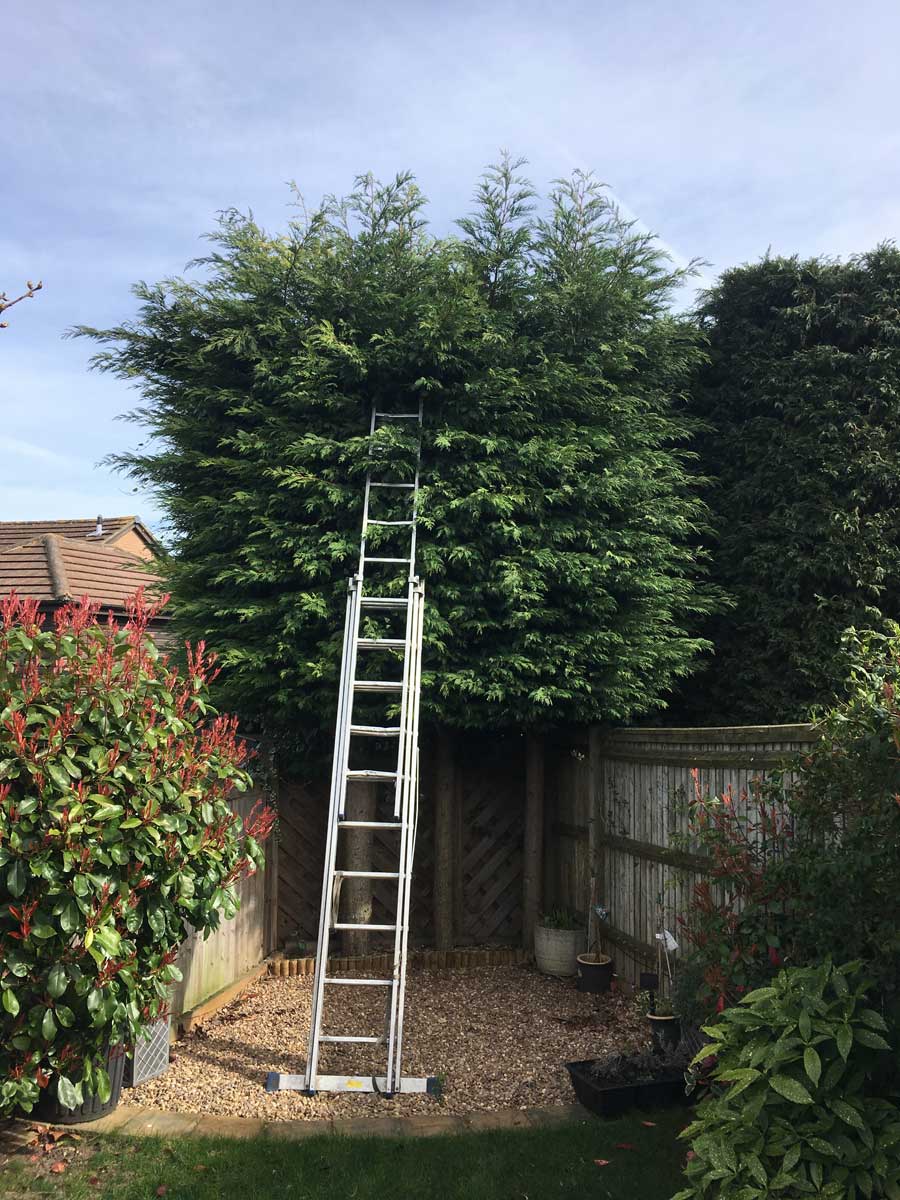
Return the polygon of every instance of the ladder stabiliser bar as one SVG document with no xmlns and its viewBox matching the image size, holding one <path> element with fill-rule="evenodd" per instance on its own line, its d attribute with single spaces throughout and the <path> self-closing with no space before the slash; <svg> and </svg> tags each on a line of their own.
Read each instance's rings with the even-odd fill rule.
<svg viewBox="0 0 900 1200">
<path fill-rule="evenodd" d="M 266 1089 L 269 1093 L 285 1090 L 299 1090 L 313 1096 L 317 1091 L 375 1093 L 389 1096 L 395 1094 L 426 1094 L 439 1099 L 441 1092 L 441 1080 L 437 1077 L 402 1077 L 397 1081 L 393 1092 L 389 1091 L 387 1077 L 339 1075 L 320 1075 L 317 1081 L 319 1085 L 318 1089 L 306 1089 L 304 1075 L 281 1074 L 273 1072 L 267 1078 Z"/>
</svg>

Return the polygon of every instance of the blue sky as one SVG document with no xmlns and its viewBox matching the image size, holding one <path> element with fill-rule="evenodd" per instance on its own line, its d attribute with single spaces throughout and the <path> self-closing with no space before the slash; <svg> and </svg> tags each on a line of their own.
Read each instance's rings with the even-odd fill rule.
<svg viewBox="0 0 900 1200">
<path fill-rule="evenodd" d="M 578 167 L 595 169 L 626 209 L 659 235 L 677 259 L 706 258 L 710 275 L 766 253 L 852 254 L 900 233 L 900 125 L 896 97 L 900 10 L 896 0 L 747 0 L 625 0 L 492 2 L 341 0 L 313 5 L 303 0 L 161 0 L 152 5 L 128 0 L 47 1 L 6 7 L 0 55 L 4 94 L 0 136 L 0 289 L 12 294 L 27 278 L 43 278 L 44 292 L 11 310 L 0 340 L 0 520 L 137 513 L 156 525 L 153 501 L 97 463 L 105 454 L 140 440 L 137 429 L 115 419 L 137 401 L 126 384 L 88 372 L 89 343 L 62 338 L 73 324 L 115 324 L 134 312 L 130 284 L 178 273 L 200 252 L 218 209 L 250 209 L 270 229 L 285 225 L 291 178 L 309 198 L 347 190 L 355 173 L 412 168 L 431 201 L 431 224 L 440 233 L 467 209 L 477 174 L 502 146 L 527 157 L 538 184 Z"/>
</svg>

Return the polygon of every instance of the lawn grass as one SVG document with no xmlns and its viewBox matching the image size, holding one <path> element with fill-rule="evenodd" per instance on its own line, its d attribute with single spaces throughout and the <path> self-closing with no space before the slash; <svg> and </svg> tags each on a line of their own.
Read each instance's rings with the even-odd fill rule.
<svg viewBox="0 0 900 1200">
<path fill-rule="evenodd" d="M 287 1197 L 293 1200 L 376 1200 L 432 1197 L 436 1200 L 541 1200 L 572 1197 L 596 1200 L 668 1200 L 679 1187 L 685 1148 L 675 1137 L 685 1122 L 684 1112 L 658 1114 L 654 1127 L 642 1125 L 643 1114 L 606 1122 L 594 1119 L 553 1128 L 489 1132 L 415 1139 L 318 1137 L 296 1142 L 267 1137 L 250 1140 L 133 1138 L 86 1134 L 72 1150 L 63 1173 L 50 1173 L 50 1161 L 31 1163 L 27 1154 L 14 1155 L 0 1174 L 0 1195 L 6 1200 L 51 1196 L 64 1200 L 151 1200 L 160 1194 L 168 1200 L 258 1200 Z M 597 1166 L 595 1159 L 609 1159 L 607 1166 Z M 616 1148 L 620 1142 L 634 1148 Z"/>
</svg>

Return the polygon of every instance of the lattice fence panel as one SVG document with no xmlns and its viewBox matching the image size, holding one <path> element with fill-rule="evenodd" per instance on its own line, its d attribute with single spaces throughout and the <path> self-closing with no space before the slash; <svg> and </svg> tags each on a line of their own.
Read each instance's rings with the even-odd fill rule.
<svg viewBox="0 0 900 1200">
<path fill-rule="evenodd" d="M 462 841 L 463 940 L 471 945 L 492 942 L 515 942 L 520 939 L 522 928 L 522 816 L 524 783 L 519 761 L 507 759 L 499 763 L 479 763 L 472 767 L 457 765 L 462 774 L 461 799 L 463 809 Z"/>
</svg>

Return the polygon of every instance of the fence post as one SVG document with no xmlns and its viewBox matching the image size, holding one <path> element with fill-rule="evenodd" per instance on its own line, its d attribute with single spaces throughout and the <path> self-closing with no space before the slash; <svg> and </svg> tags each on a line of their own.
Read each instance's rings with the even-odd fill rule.
<svg viewBox="0 0 900 1200">
<path fill-rule="evenodd" d="M 455 792 L 454 738 L 450 730 L 442 729 L 437 733 L 434 826 L 434 889 L 433 893 L 435 942 L 437 950 L 452 949 L 454 938 L 453 865 L 454 835 L 453 809 Z"/>
<path fill-rule="evenodd" d="M 543 735 L 531 732 L 526 737 L 526 775 L 523 854 L 523 944 L 526 951 L 530 953 L 533 947 L 534 932 L 540 912 L 543 863 L 543 818 L 544 796 L 545 752 Z"/>
</svg>

